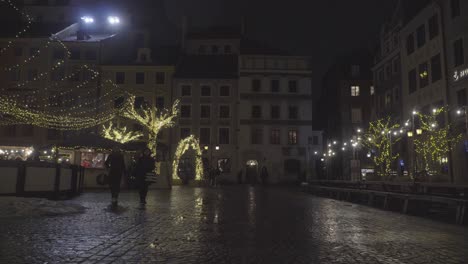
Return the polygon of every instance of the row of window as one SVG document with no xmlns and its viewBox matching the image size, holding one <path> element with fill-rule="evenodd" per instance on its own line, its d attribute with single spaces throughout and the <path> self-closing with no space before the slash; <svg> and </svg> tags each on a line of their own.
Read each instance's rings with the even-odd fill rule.
<svg viewBox="0 0 468 264">
<path fill-rule="evenodd" d="M 211 48 L 211 54 L 219 54 L 221 53 L 221 49 L 223 50 L 223 54 L 230 54 L 234 51 L 232 51 L 232 46 L 230 45 L 219 46 L 217 45 L 211 45 L 211 47 L 204 45 L 200 45 L 198 49 L 198 53 L 201 54 L 205 54 L 209 53 L 209 48 Z"/>
<path fill-rule="evenodd" d="M 263 128 L 257 128 L 251 130 L 251 144 L 264 144 L 264 132 Z M 226 145 L 226 144 L 230 144 L 230 128 L 218 128 L 218 143 Z M 211 144 L 211 128 L 200 128 L 200 137 L 199 135 L 200 144 L 203 145 Z M 275 145 L 281 145 L 281 129 L 270 129 L 270 144 Z M 288 129 L 287 141 L 288 145 L 298 145 L 298 129 Z M 183 139 L 189 137 L 192 133 L 191 128 L 180 128 L 180 138 Z"/>
<path fill-rule="evenodd" d="M 156 72 L 155 75 L 155 83 L 161 85 L 165 84 L 166 82 L 166 76 L 165 72 Z M 115 80 L 116 84 L 125 84 L 126 82 L 126 73 L 124 72 L 116 72 L 115 76 Z M 145 72 L 136 72 L 135 75 L 135 84 L 145 84 L 146 74 Z"/>
<path fill-rule="evenodd" d="M 270 118 L 273 119 L 280 119 L 281 117 L 281 107 L 278 105 L 274 105 L 270 106 Z M 251 117 L 257 119 L 261 118 L 263 117 L 262 106 L 258 105 L 253 105 L 251 108 Z M 299 110 L 298 106 L 288 106 L 288 118 L 293 120 L 299 118 Z"/>
<path fill-rule="evenodd" d="M 350 95 L 353 97 L 357 97 L 361 96 L 361 87 L 356 85 L 354 85 L 350 87 Z M 369 91 L 370 95 L 374 95 L 375 91 L 375 90 L 374 86 L 370 86 L 370 90 Z"/>
<path fill-rule="evenodd" d="M 395 58 L 391 63 L 387 63 L 384 67 L 384 69 L 380 69 L 376 77 L 378 77 L 376 79 L 381 82 L 386 80 L 390 79 L 392 75 L 398 74 L 400 71 L 400 60 L 399 58 Z"/>
<path fill-rule="evenodd" d="M 92 49 L 85 50 L 83 55 L 81 49 L 75 48 L 71 48 L 70 51 L 70 55 L 69 59 L 72 60 L 80 60 L 83 58 L 86 60 L 97 60 L 97 51 Z M 16 47 L 14 50 L 14 55 L 18 57 L 27 56 L 37 56 L 39 51 L 40 51 L 39 48 L 29 48 L 29 54 L 26 54 L 25 48 L 21 47 Z M 57 48 L 52 51 L 52 58 L 56 60 L 65 59 L 66 55 L 65 50 L 62 48 Z"/>
<path fill-rule="evenodd" d="M 259 93 L 257 92 L 262 92 L 262 80 L 258 79 L 253 79 L 251 84 L 251 88 L 252 92 Z M 298 81 L 296 80 L 289 80 L 288 83 L 288 92 L 291 93 L 298 93 Z M 276 93 L 280 92 L 280 80 L 271 80 L 270 83 L 270 90 L 272 93 Z"/>
<path fill-rule="evenodd" d="M 73 69 L 73 75 L 68 79 L 75 82 L 82 80 L 84 81 L 91 80 L 93 75 L 91 71 L 87 70 L 80 72 L 80 69 Z M 50 81 L 61 81 L 65 79 L 65 68 L 59 68 L 50 72 Z M 18 82 L 18 81 L 22 80 L 22 73 L 21 69 L 15 69 L 10 72 L 10 81 Z M 34 81 L 38 76 L 38 69 L 32 68 L 27 70 L 27 81 Z"/>
<path fill-rule="evenodd" d="M 218 117 L 221 118 L 231 118 L 231 114 L 230 107 L 229 105 L 220 105 L 219 108 Z M 191 118 L 192 116 L 192 106 L 190 105 L 181 105 L 181 110 L 180 114 L 181 118 Z M 211 118 L 211 105 L 201 105 L 200 108 L 200 118 Z"/>
<path fill-rule="evenodd" d="M 426 22 L 418 27 L 415 33 L 413 33 L 409 34 L 406 39 L 406 45 L 407 53 L 408 55 L 412 54 L 415 50 L 417 48 L 422 48 L 426 43 L 428 39 L 427 40 L 426 27 Z M 438 14 L 435 14 L 429 19 L 428 24 L 429 40 L 433 39 L 439 35 L 439 21 Z M 416 42 L 415 39 L 415 35 L 416 33 Z"/>
<path fill-rule="evenodd" d="M 442 72 L 441 57 L 439 53 L 438 55 L 431 57 L 430 64 L 431 67 L 429 75 L 429 66 L 428 62 L 421 63 L 417 69 L 413 69 L 409 71 L 408 76 L 408 85 L 410 94 L 416 91 L 419 83 L 419 88 L 423 88 L 429 85 L 429 79 L 431 78 L 432 83 L 439 81 L 442 77 Z"/>
<path fill-rule="evenodd" d="M 207 85 L 202 85 L 200 88 L 200 96 L 204 97 L 208 97 L 213 96 L 213 90 L 211 86 Z M 219 96 L 224 97 L 229 97 L 231 92 L 230 91 L 231 86 L 225 85 L 223 85 L 219 87 Z M 181 96 L 186 97 L 192 96 L 192 86 L 190 85 L 182 85 L 181 88 Z"/>
</svg>

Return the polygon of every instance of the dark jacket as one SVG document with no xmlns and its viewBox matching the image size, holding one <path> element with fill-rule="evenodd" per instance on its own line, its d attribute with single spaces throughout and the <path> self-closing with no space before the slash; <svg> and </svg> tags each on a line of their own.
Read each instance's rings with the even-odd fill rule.
<svg viewBox="0 0 468 264">
<path fill-rule="evenodd" d="M 155 159 L 150 156 L 141 156 L 137 162 L 135 170 L 135 176 L 137 180 L 138 183 L 143 183 L 145 179 L 146 174 L 153 171 L 155 168 Z"/>
<path fill-rule="evenodd" d="M 109 176 L 111 181 L 114 179 L 120 179 L 125 170 L 125 164 L 123 155 L 119 152 L 112 152 L 108 157 L 106 161 L 105 160 L 105 165 L 109 170 Z"/>
</svg>

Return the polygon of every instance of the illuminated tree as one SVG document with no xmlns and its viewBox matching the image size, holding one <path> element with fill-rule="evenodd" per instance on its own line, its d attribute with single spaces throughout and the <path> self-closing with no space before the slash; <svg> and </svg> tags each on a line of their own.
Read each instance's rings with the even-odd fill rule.
<svg viewBox="0 0 468 264">
<path fill-rule="evenodd" d="M 176 150 L 175 155 L 173 162 L 173 179 L 177 179 L 178 175 L 178 170 L 180 158 L 181 158 L 183 154 L 185 154 L 191 147 L 196 153 L 196 169 L 196 180 L 201 180 L 203 176 L 203 171 L 204 173 L 202 158 L 202 153 L 198 139 L 194 138 L 196 137 L 192 135 L 180 141 Z"/>
<path fill-rule="evenodd" d="M 135 141 L 139 139 L 144 135 L 141 132 L 127 131 L 127 127 L 120 128 L 118 127 L 113 127 L 113 123 L 111 122 L 110 122 L 108 127 L 104 126 L 103 124 L 102 136 L 107 139 L 123 144 L 130 142 Z"/>
<path fill-rule="evenodd" d="M 390 117 L 388 117 L 371 122 L 362 139 L 362 143 L 369 151 L 374 153 L 371 157 L 371 159 L 375 165 L 377 173 L 381 177 L 389 179 L 391 175 L 391 166 L 394 161 L 398 159 L 399 155 L 398 153 L 393 153 L 392 148 L 401 138 L 398 136 L 402 134 L 397 131 L 399 125 L 392 122 Z"/>
<path fill-rule="evenodd" d="M 147 146 L 152 152 L 152 156 L 156 159 L 157 151 L 157 138 L 161 130 L 165 128 L 169 128 L 175 125 L 174 121 L 177 117 L 179 113 L 178 105 L 180 101 L 176 100 L 173 105 L 171 110 L 166 109 L 160 110 L 155 107 L 143 106 L 139 108 L 135 108 L 134 105 L 127 105 L 123 110 L 122 114 L 124 117 L 137 122 L 141 125 L 148 130 L 148 137 L 149 137 Z M 135 97 L 131 96 L 129 102 L 135 102 Z"/>
<path fill-rule="evenodd" d="M 438 109 L 434 109 L 432 114 L 427 115 L 427 114 L 418 113 L 420 124 L 421 134 L 414 140 L 415 150 L 422 164 L 422 168 L 427 172 L 433 174 L 437 173 L 439 166 L 447 161 L 449 152 L 451 151 L 455 144 L 461 140 L 462 135 L 459 133 L 452 132 L 451 125 L 447 124 L 445 125 L 437 121 L 447 112 L 447 108 L 440 108 Z"/>
</svg>

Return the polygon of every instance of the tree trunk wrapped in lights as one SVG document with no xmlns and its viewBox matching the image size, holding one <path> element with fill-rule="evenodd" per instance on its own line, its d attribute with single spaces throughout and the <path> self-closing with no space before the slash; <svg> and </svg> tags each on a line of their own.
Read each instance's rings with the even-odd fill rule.
<svg viewBox="0 0 468 264">
<path fill-rule="evenodd" d="M 124 144 L 140 139 L 143 135 L 142 133 L 138 132 L 131 131 L 127 131 L 127 127 L 119 128 L 121 127 L 114 127 L 112 122 L 110 122 L 108 127 L 104 126 L 103 124 L 102 136 L 105 138 L 119 143 Z"/>
<path fill-rule="evenodd" d="M 461 140 L 462 136 L 461 134 L 452 132 L 451 124 L 443 125 L 437 121 L 439 117 L 447 112 L 446 108 L 441 108 L 439 109 L 434 109 L 433 113 L 428 115 L 420 113 L 418 113 L 420 124 L 420 128 L 423 133 L 414 140 L 415 150 L 421 161 L 422 168 L 428 173 L 432 174 L 436 174 L 441 165 L 446 161 L 449 153 L 454 146 Z"/>
<path fill-rule="evenodd" d="M 398 129 L 400 125 L 393 123 L 390 117 L 385 118 L 381 119 L 371 122 L 368 129 L 364 135 L 364 138 L 362 138 L 362 144 L 370 151 L 375 152 L 375 155 L 372 155 L 371 158 L 376 167 L 376 171 L 378 171 L 378 175 L 386 179 L 389 179 L 391 175 L 391 166 L 394 161 L 398 159 L 399 154 L 392 154 L 392 146 L 396 144 L 401 138 L 398 137 L 392 138 L 392 131 Z"/>
</svg>

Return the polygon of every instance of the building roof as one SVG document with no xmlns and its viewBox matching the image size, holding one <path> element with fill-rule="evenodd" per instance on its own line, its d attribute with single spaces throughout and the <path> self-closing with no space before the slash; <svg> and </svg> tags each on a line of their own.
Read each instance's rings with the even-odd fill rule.
<svg viewBox="0 0 468 264">
<path fill-rule="evenodd" d="M 238 60 L 237 56 L 233 55 L 221 55 L 217 56 L 201 55 L 190 55 L 182 58 L 178 63 L 174 77 L 177 78 L 195 78 L 218 79 L 232 79 L 238 77 Z"/>
<path fill-rule="evenodd" d="M 21 38 L 47 38 L 56 33 L 69 26 L 69 24 L 45 23 L 32 23 L 28 30 L 21 35 Z M 15 38 L 18 32 L 19 32 L 27 28 L 27 24 L 21 21 L 0 21 L 1 25 L 9 25 L 7 26 L 2 26 L 0 33 L 0 37 L 5 38 Z"/>
</svg>

